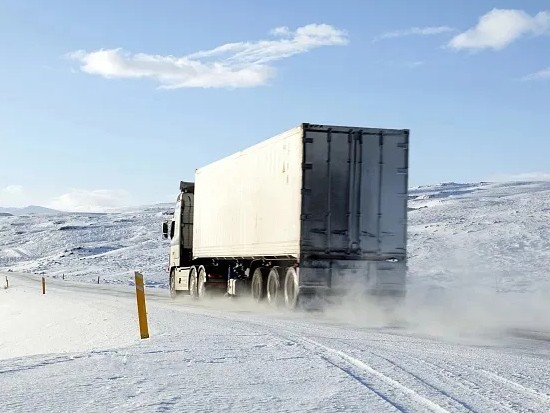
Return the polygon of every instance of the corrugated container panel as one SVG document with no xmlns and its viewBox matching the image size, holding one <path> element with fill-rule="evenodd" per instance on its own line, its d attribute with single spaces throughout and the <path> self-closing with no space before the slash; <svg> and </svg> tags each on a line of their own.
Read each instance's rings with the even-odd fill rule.
<svg viewBox="0 0 550 413">
<path fill-rule="evenodd" d="M 235 154 L 197 170 L 195 178 L 194 233 L 193 256 L 198 257 L 220 257 L 289 256 L 299 257 L 300 249 L 300 224 L 301 204 L 303 137 L 302 127 L 297 127 Z"/>
<path fill-rule="evenodd" d="M 406 250 L 407 191 L 408 165 L 408 130 L 382 129 L 317 125 L 307 125 L 305 131 L 304 185 L 302 207 L 302 252 L 309 255 L 342 256 L 349 259 L 378 256 L 391 256 L 404 257 Z"/>
</svg>

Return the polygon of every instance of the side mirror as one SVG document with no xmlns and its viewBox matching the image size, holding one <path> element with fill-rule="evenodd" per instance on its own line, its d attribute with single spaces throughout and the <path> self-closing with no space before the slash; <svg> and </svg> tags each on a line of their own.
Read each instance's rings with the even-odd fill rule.
<svg viewBox="0 0 550 413">
<path fill-rule="evenodd" d="M 163 222 L 162 224 L 163 238 L 167 239 L 168 237 L 168 224 L 167 222 Z"/>
</svg>

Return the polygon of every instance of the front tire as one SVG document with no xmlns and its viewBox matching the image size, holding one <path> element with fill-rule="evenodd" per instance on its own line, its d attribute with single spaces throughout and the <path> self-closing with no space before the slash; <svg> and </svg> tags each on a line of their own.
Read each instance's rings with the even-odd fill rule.
<svg viewBox="0 0 550 413">
<path fill-rule="evenodd" d="M 173 267 L 170 272 L 169 279 L 169 283 L 170 297 L 173 299 L 175 299 L 177 295 L 176 287 L 175 286 L 175 270 Z"/>
</svg>

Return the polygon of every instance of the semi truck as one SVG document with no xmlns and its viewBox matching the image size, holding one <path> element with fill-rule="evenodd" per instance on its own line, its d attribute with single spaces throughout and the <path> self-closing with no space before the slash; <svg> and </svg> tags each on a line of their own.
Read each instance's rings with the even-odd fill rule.
<svg viewBox="0 0 550 413">
<path fill-rule="evenodd" d="M 257 301 L 292 309 L 313 297 L 345 296 L 348 291 L 361 291 L 368 295 L 382 297 L 404 297 L 406 292 L 407 222 L 409 130 L 325 125 L 305 123 L 232 155 L 196 170 L 194 182 L 181 181 L 173 217 L 163 223 L 163 236 L 170 239 L 169 267 L 169 285 L 171 297 L 184 293 L 199 300 L 216 290 L 233 297 L 248 296 Z"/>
</svg>

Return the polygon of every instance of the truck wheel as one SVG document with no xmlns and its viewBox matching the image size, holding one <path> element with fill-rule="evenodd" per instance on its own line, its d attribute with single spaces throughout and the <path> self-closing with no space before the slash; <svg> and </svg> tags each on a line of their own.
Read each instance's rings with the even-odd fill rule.
<svg viewBox="0 0 550 413">
<path fill-rule="evenodd" d="M 298 276 L 295 267 L 291 267 L 287 269 L 284 286 L 284 297 L 285 305 L 287 309 L 293 310 L 298 306 L 299 291 Z"/>
<path fill-rule="evenodd" d="M 270 271 L 268 275 L 266 293 L 268 304 L 271 306 L 279 306 L 281 303 L 281 295 L 280 282 L 280 272 L 283 270 L 279 267 L 273 267 Z"/>
<path fill-rule="evenodd" d="M 191 297 L 196 299 L 198 291 L 197 290 L 197 272 L 195 267 L 190 268 L 189 283 L 189 293 Z"/>
<path fill-rule="evenodd" d="M 266 285 L 266 268 L 259 267 L 254 271 L 251 283 L 251 294 L 254 301 L 259 302 L 265 297 Z"/>
<path fill-rule="evenodd" d="M 170 272 L 169 279 L 169 285 L 170 295 L 172 299 L 176 298 L 177 292 L 175 286 L 175 270 L 173 267 Z"/>
<path fill-rule="evenodd" d="M 198 275 L 197 288 L 197 298 L 199 299 L 203 299 L 206 295 L 206 271 L 203 265 L 199 269 Z"/>
</svg>

